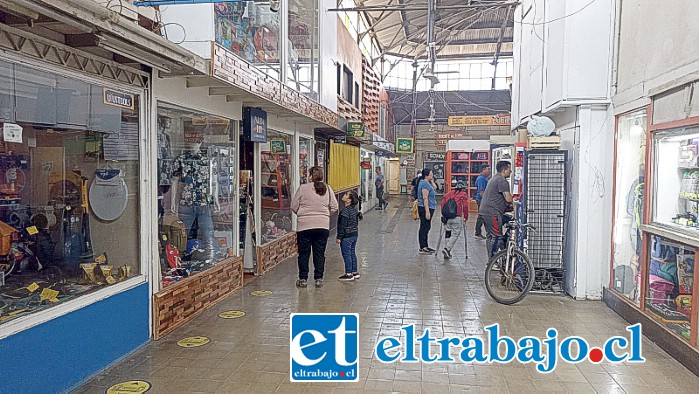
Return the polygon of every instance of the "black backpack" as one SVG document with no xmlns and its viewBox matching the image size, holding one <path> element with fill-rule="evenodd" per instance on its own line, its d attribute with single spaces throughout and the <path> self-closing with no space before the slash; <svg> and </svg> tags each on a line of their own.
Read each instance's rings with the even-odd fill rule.
<svg viewBox="0 0 699 394">
<path fill-rule="evenodd" d="M 419 177 L 415 177 L 412 182 L 413 188 L 412 192 L 414 199 L 418 199 L 418 194 L 420 181 Z"/>
<path fill-rule="evenodd" d="M 453 219 L 457 217 L 458 211 L 458 206 L 456 200 L 453 198 L 449 198 L 451 199 L 447 200 L 442 209 L 442 217 L 447 220 Z"/>
</svg>

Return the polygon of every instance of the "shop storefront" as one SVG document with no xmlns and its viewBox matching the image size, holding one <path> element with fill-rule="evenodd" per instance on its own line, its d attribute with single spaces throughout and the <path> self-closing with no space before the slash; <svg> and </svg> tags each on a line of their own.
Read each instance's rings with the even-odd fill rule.
<svg viewBox="0 0 699 394">
<path fill-rule="evenodd" d="M 360 165 L 361 173 L 361 180 L 360 195 L 363 201 L 362 206 L 363 211 L 366 212 L 376 206 L 377 202 L 376 198 L 375 177 L 376 177 L 375 170 L 377 164 L 376 161 L 376 157 L 375 153 L 364 149 L 360 149 L 361 161 Z"/>
<path fill-rule="evenodd" d="M 210 307 L 224 297 L 242 287 L 243 280 L 239 215 L 241 203 L 237 198 L 241 191 L 239 170 L 240 152 L 239 134 L 241 107 L 232 106 L 223 99 L 210 98 L 205 90 L 188 88 L 185 78 L 153 78 L 154 99 L 152 127 L 156 134 L 157 212 L 157 240 L 158 259 L 153 264 L 154 279 L 153 338 L 158 339 L 189 321 L 200 312 Z"/>
<path fill-rule="evenodd" d="M 693 288 L 699 277 L 694 268 L 695 256 L 699 247 L 699 223 L 697 219 L 699 204 L 699 119 L 653 124 L 652 106 L 617 116 L 616 137 L 615 191 L 614 203 L 612 257 L 609 288 L 604 295 L 608 305 L 631 321 L 644 322 L 644 332 L 678 359 L 691 360 L 697 349 L 697 298 L 693 297 Z"/>
<path fill-rule="evenodd" d="M 147 203 L 148 190 L 141 181 L 148 177 L 148 130 L 146 119 L 145 82 L 150 74 L 135 72 L 137 83 L 129 84 L 92 76 L 5 54 L 0 64 L 0 120 L 4 136 L 0 147 L 0 330 L 0 359 L 6 372 L 18 378 L 17 391 L 50 391 L 67 387 L 147 342 L 149 338 L 149 247 L 155 240 L 150 231 L 151 220 Z M 50 349 L 50 353 L 25 358 L 28 347 Z M 27 373 L 37 369 L 50 384 L 33 381 Z M 103 347 L 101 337 L 110 337 L 109 346 Z M 46 361 L 37 362 L 36 356 Z"/>
<path fill-rule="evenodd" d="M 446 189 L 445 172 L 446 153 L 440 152 L 425 152 L 423 155 L 423 168 L 427 168 L 433 171 L 433 175 L 435 183 L 437 186 L 436 193 L 439 195 L 443 195 Z"/>
</svg>

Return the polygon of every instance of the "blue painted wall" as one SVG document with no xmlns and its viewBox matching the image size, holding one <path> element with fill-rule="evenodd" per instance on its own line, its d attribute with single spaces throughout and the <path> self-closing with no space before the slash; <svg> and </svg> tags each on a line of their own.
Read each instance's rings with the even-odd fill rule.
<svg viewBox="0 0 699 394">
<path fill-rule="evenodd" d="M 50 321 L 1 340 L 0 341 L 0 365 L 4 378 L 0 379 L 0 393 L 55 393 L 69 388 L 89 377 L 145 343 L 149 340 L 149 330 L 148 285 L 144 284 Z"/>
</svg>

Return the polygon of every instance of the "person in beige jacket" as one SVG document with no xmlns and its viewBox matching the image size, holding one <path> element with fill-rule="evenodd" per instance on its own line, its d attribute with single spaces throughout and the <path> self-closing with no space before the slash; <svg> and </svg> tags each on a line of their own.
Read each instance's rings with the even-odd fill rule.
<svg viewBox="0 0 699 394">
<path fill-rule="evenodd" d="M 297 216 L 297 234 L 299 278 L 296 283 L 297 287 L 306 288 L 309 272 L 309 263 L 311 252 L 313 253 L 314 273 L 315 286 L 320 288 L 323 284 L 325 261 L 325 252 L 329 235 L 330 221 L 330 215 L 338 210 L 338 202 L 332 189 L 324 181 L 324 174 L 322 169 L 318 167 L 312 167 L 309 172 L 311 183 L 301 185 L 294 195 L 291 205 L 291 209 Z"/>
</svg>

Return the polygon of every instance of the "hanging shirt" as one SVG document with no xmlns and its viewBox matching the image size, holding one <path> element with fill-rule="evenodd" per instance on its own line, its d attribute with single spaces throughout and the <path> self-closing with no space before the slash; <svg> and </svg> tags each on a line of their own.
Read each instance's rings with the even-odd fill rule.
<svg viewBox="0 0 699 394">
<path fill-rule="evenodd" d="M 201 206 L 210 205 L 214 203 L 211 187 L 211 180 L 210 161 L 207 154 L 198 152 L 186 152 L 176 158 L 173 167 L 173 176 L 178 176 L 183 185 L 180 200 L 180 205 L 195 206 Z"/>
</svg>

